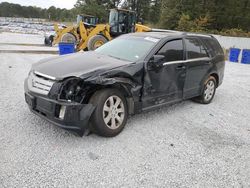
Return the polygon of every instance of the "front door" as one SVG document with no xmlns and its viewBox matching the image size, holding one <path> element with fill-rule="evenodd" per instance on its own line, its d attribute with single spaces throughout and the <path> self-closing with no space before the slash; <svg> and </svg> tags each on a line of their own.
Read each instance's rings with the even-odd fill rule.
<svg viewBox="0 0 250 188">
<path fill-rule="evenodd" d="M 145 110 L 152 107 L 156 107 L 164 104 L 177 101 L 182 100 L 183 96 L 183 90 L 185 78 L 186 70 L 184 59 L 184 55 L 183 40 L 181 39 L 172 40 L 167 42 L 155 55 L 165 55 L 165 60 L 164 58 L 165 63 L 161 66 L 153 68 L 149 68 L 151 63 L 148 63 L 147 68 L 144 79 L 144 84 L 142 102 L 143 109 Z"/>
</svg>

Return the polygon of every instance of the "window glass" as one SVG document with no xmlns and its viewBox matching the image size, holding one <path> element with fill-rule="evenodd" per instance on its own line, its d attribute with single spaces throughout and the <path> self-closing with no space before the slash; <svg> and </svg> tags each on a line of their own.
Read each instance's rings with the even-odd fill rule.
<svg viewBox="0 0 250 188">
<path fill-rule="evenodd" d="M 200 58 L 204 57 L 208 57 L 208 55 L 205 48 L 198 39 L 194 38 L 188 38 L 184 40 L 186 41 L 185 42 L 187 50 L 187 58 L 190 59 Z"/>
<path fill-rule="evenodd" d="M 206 38 L 201 39 L 203 40 L 207 47 L 209 52 L 212 56 L 219 55 L 224 55 L 224 53 L 218 42 L 217 43 L 216 39 Z"/>
<path fill-rule="evenodd" d="M 120 59 L 128 61 L 134 62 L 140 59 L 146 55 L 149 51 L 152 48 L 158 43 L 159 39 L 146 37 L 147 38 L 139 37 L 135 37 L 127 36 L 129 37 L 123 36 L 125 37 L 119 37 L 103 45 L 97 49 L 95 51 L 102 54 L 114 57 Z"/>
<path fill-rule="evenodd" d="M 158 55 L 164 55 L 165 57 L 165 61 L 167 62 L 174 61 L 178 61 L 183 60 L 183 54 L 184 50 L 183 47 L 183 43 L 181 39 L 179 40 L 175 40 L 168 42 L 161 48 L 157 54 Z"/>
</svg>

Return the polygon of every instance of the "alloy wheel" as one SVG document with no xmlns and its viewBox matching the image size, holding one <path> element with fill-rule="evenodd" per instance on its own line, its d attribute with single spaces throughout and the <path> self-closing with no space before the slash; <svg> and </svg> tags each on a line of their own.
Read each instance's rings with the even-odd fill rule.
<svg viewBox="0 0 250 188">
<path fill-rule="evenodd" d="M 211 100 L 214 94 L 215 90 L 215 85 L 214 81 L 211 80 L 206 84 L 204 94 L 204 99 L 207 101 Z"/>
<path fill-rule="evenodd" d="M 124 104 L 121 98 L 117 96 L 113 95 L 114 96 L 111 96 L 105 101 L 103 109 L 103 118 L 104 122 L 108 128 L 113 129 L 113 130 L 119 128 L 122 124 L 124 120 L 125 114 L 125 109 Z"/>
</svg>

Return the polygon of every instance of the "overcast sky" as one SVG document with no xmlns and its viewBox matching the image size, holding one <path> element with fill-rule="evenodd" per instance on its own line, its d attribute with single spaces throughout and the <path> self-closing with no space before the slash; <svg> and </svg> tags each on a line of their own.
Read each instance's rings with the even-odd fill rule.
<svg viewBox="0 0 250 188">
<path fill-rule="evenodd" d="M 69 9 L 73 8 L 73 7 L 77 0 L 0 0 L 0 2 L 5 2 L 14 3 L 26 6 L 35 6 L 45 8 L 49 8 L 50 6 L 54 6 L 58 8 L 65 8 Z"/>
</svg>

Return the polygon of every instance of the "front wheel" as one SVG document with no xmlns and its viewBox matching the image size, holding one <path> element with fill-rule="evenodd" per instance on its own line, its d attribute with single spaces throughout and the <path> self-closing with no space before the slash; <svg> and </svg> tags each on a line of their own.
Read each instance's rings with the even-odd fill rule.
<svg viewBox="0 0 250 188">
<path fill-rule="evenodd" d="M 76 44 L 77 43 L 77 39 L 75 35 L 72 33 L 66 33 L 62 35 L 61 40 L 62 43 L 72 43 Z"/>
<path fill-rule="evenodd" d="M 92 51 L 98 48 L 104 44 L 108 42 L 108 41 L 104 36 L 100 35 L 94 35 L 96 36 L 92 36 L 89 40 L 87 46 L 89 51 Z"/>
<path fill-rule="evenodd" d="M 52 34 L 50 37 L 45 37 L 44 42 L 45 46 L 52 46 L 54 37 Z"/>
<path fill-rule="evenodd" d="M 216 79 L 212 76 L 211 76 L 205 81 L 203 90 L 202 95 L 195 99 L 194 100 L 198 102 L 203 104 L 207 104 L 211 103 L 213 99 L 216 92 L 216 88 L 217 84 Z"/>
<path fill-rule="evenodd" d="M 90 98 L 90 103 L 97 107 L 96 108 L 91 118 L 91 124 L 93 131 L 97 134 L 101 136 L 108 137 L 113 137 L 119 134 L 123 129 L 126 123 L 128 117 L 128 113 L 126 100 L 125 98 L 118 90 L 114 89 L 106 89 L 98 91 Z"/>
</svg>

